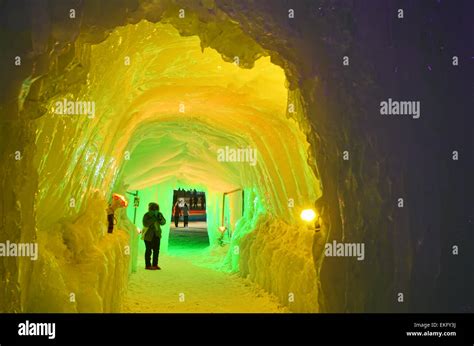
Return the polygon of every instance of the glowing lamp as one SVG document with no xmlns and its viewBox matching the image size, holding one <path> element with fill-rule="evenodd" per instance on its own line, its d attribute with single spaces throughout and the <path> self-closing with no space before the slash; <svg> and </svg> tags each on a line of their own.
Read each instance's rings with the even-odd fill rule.
<svg viewBox="0 0 474 346">
<path fill-rule="evenodd" d="M 310 222 L 314 220 L 316 216 L 316 214 L 314 210 L 312 209 L 305 209 L 301 212 L 300 216 L 303 221 Z"/>
<path fill-rule="evenodd" d="M 123 195 L 117 194 L 118 193 L 113 193 L 112 197 L 113 201 L 112 204 L 115 206 L 123 207 L 127 207 L 128 206 L 128 202 Z"/>
<path fill-rule="evenodd" d="M 218 228 L 221 233 L 224 233 L 226 229 L 226 226 L 219 226 Z"/>
</svg>

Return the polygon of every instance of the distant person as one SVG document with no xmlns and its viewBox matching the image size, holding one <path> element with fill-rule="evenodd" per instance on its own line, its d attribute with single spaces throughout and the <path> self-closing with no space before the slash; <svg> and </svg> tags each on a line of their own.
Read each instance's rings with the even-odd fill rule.
<svg viewBox="0 0 474 346">
<path fill-rule="evenodd" d="M 108 233 L 113 233 L 113 230 L 114 226 L 117 222 L 115 218 L 115 211 L 120 208 L 125 208 L 128 206 L 128 202 L 124 197 L 124 196 L 114 193 L 112 196 L 112 201 L 109 205 L 107 209 L 108 229 Z"/>
<path fill-rule="evenodd" d="M 142 239 L 144 240 L 146 248 L 145 255 L 145 262 L 146 266 L 145 269 L 150 270 L 158 270 L 162 269 L 158 266 L 158 262 L 160 243 L 162 233 L 161 226 L 165 224 L 166 221 L 163 215 L 159 210 L 159 205 L 153 202 L 149 204 L 149 211 L 144 215 L 143 220 L 143 225 L 144 227 L 142 235 Z M 152 255 L 153 252 L 153 262 L 151 263 L 150 259 Z"/>
<path fill-rule="evenodd" d="M 203 211 L 206 207 L 206 202 L 205 195 L 204 193 L 201 197 L 201 209 L 203 209 Z"/>
<path fill-rule="evenodd" d="M 173 204 L 174 206 L 176 202 L 178 197 L 177 195 L 177 191 L 174 191 L 173 198 Z"/>
<path fill-rule="evenodd" d="M 179 205 L 179 200 L 175 203 L 174 207 L 173 212 L 175 226 L 177 229 L 179 222 L 179 217 L 181 213 L 181 209 Z"/>
<path fill-rule="evenodd" d="M 197 193 L 196 189 L 194 189 L 192 195 L 192 199 L 191 208 L 193 209 L 197 209 L 198 205 L 197 207 L 198 202 Z"/>
<path fill-rule="evenodd" d="M 187 204 L 185 202 L 183 209 L 182 207 L 183 212 L 184 226 L 184 227 L 188 227 L 189 213 L 189 209 Z"/>
</svg>

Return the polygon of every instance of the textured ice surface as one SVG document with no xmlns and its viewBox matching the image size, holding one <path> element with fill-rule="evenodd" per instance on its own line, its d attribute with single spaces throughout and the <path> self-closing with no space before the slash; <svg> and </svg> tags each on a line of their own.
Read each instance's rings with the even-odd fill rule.
<svg viewBox="0 0 474 346">
<path fill-rule="evenodd" d="M 119 183 L 128 179 L 137 189 L 170 177 L 179 169 L 187 173 L 182 176 L 199 180 L 207 175 L 206 184 L 217 191 L 233 187 L 239 179 L 255 182 L 260 201 L 266 199 L 265 192 L 269 192 L 268 210 L 259 202 L 263 213 L 294 226 L 292 215 L 283 215 L 288 197 L 305 191 L 314 183 L 301 163 L 307 161 L 324 185 L 324 195 L 316 202 L 323 220 L 322 239 L 364 242 L 372 248 L 362 263 L 314 258 L 318 275 L 318 299 L 320 311 L 473 311 L 464 299 L 473 291 L 465 274 L 473 261 L 467 255 L 454 260 L 443 251 L 443 239 L 468 239 L 469 217 L 465 207 L 452 202 L 464 200 L 469 170 L 456 163 L 456 169 L 442 163 L 463 138 L 463 121 L 452 121 L 446 114 L 463 114 L 471 108 L 468 79 L 459 84 L 459 76 L 464 74 L 462 61 L 455 74 L 445 55 L 469 56 L 470 51 L 460 34 L 471 31 L 472 20 L 457 2 L 440 1 L 434 7 L 424 2 L 412 2 L 413 25 L 403 25 L 391 14 L 398 1 L 377 2 L 376 6 L 364 1 L 329 2 L 316 0 L 291 2 L 299 22 L 287 20 L 288 1 L 186 1 L 186 19 L 177 17 L 182 1 L 126 1 L 95 1 L 78 3 L 77 13 L 84 13 L 80 23 L 65 19 L 71 5 L 64 1 L 49 2 L 47 7 L 37 0 L 16 6 L 16 1 L 5 1 L 5 9 L 13 9 L 1 20 L 6 35 L 14 39 L 0 40 L 4 91 L 0 95 L 0 151 L 1 159 L 0 240 L 31 242 L 42 239 L 44 257 L 36 264 L 28 259 L 0 258 L 0 311 L 21 311 L 41 301 L 28 286 L 33 279 L 48 272 L 59 298 L 49 308 L 60 310 L 69 284 L 61 272 L 65 257 L 62 252 L 44 253 L 49 242 L 63 249 L 62 230 L 84 212 L 94 189 L 98 189 L 104 209 L 112 191 L 125 193 Z M 146 144 L 155 147 L 170 142 L 163 137 L 188 140 L 190 136 L 160 127 L 155 134 L 164 140 L 145 141 L 156 112 L 162 121 L 176 118 L 158 111 L 165 105 L 175 116 L 185 90 L 173 90 L 172 105 L 152 96 L 153 87 L 166 86 L 146 71 L 160 72 L 162 77 L 183 77 L 196 94 L 207 95 L 186 71 L 189 67 L 172 65 L 171 60 L 196 62 L 191 51 L 180 50 L 181 43 L 163 40 L 174 52 L 152 48 L 163 38 L 150 31 L 141 41 L 127 25 L 142 20 L 172 24 L 184 36 L 203 48 L 208 59 L 211 46 L 231 63 L 236 55 L 245 69 L 270 59 L 284 70 L 289 87 L 288 102 L 295 104 L 295 113 L 287 114 L 308 136 L 310 150 L 300 150 L 304 146 L 277 110 L 261 121 L 237 123 L 228 120 L 232 110 L 216 115 L 216 106 L 201 111 L 201 119 L 212 116 L 212 125 L 201 122 L 199 126 L 208 135 L 193 139 L 193 145 L 186 148 L 176 142 L 165 150 L 167 157 L 148 156 L 171 171 L 124 167 L 122 159 L 127 147 L 147 155 Z M 229 135 L 236 130 L 262 135 L 254 139 L 266 162 L 257 172 L 222 169 L 208 162 L 200 149 L 213 138 L 221 145 L 219 133 L 243 145 L 248 142 Z M 386 121 L 372 114 L 383 96 L 403 99 L 409 95 L 418 95 L 433 108 L 428 119 L 434 124 L 407 131 L 405 122 Z M 271 105 L 260 102 L 259 90 L 276 90 L 261 83 L 255 96 L 226 97 L 217 66 L 227 73 L 224 63 L 210 58 L 207 91 L 218 91 L 211 100 L 233 100 L 238 114 L 264 109 Z M 91 121 L 78 117 L 51 118 L 52 102 L 63 97 L 97 101 L 96 117 Z M 259 212 L 251 214 L 235 227 L 246 249 L 251 249 L 249 232 L 257 224 Z M 182 167 L 185 156 L 202 158 L 207 163 L 193 170 Z M 393 202 L 402 195 L 407 197 L 410 206 L 401 214 Z M 393 297 L 399 288 L 413 298 L 400 305 Z M 271 268 L 265 273 L 248 275 L 273 284 Z M 211 212 L 215 225 L 219 223 L 217 193 Z M 103 41 L 119 26 L 123 37 L 114 36 L 108 45 Z M 341 56 L 350 55 L 351 69 L 341 66 Z M 229 254 L 231 268 L 239 268 L 240 258 Z M 12 57 L 22 55 L 22 68 L 12 65 Z M 350 150 L 350 161 L 340 160 L 343 150 Z M 316 198 L 310 192 L 295 204 Z M 101 239 L 91 235 L 84 238 L 99 244 Z M 129 53 L 131 65 L 125 68 L 125 52 Z M 193 71 L 195 77 L 206 77 L 203 70 Z M 207 168 L 217 173 L 212 179 L 205 172 Z M 440 181 L 450 182 L 448 187 L 440 190 Z M 283 149 L 279 146 L 283 138 L 290 138 Z M 71 197 L 76 199 L 76 208 L 69 207 Z M 321 253 L 318 239 L 313 254 Z M 216 131 L 218 120 L 226 123 Z M 265 231 L 252 237 L 264 237 Z"/>
<path fill-rule="evenodd" d="M 137 269 L 137 254 L 143 244 L 137 240 L 136 228 L 125 217 L 125 210 L 118 210 L 115 215 L 119 221 L 112 235 L 106 234 L 105 210 L 113 192 L 125 195 L 127 190 L 144 192 L 136 223 L 139 228 L 148 201 L 158 201 L 168 222 L 163 233 L 162 251 L 166 252 L 172 192 L 178 186 L 198 187 L 207 194 L 208 229 L 211 245 L 215 246 L 221 219 L 222 197 L 224 192 L 240 188 L 246 191 L 244 216 L 240 220 L 240 207 L 225 211 L 235 235 L 221 270 L 238 271 L 243 264 L 252 279 L 270 276 L 266 280 L 275 280 L 267 267 L 257 268 L 245 263 L 251 260 L 261 262 L 264 267 L 272 263 L 270 251 L 253 251 L 247 246 L 236 252 L 241 240 L 254 229 L 260 217 L 265 214 L 278 221 L 282 231 L 305 232 L 289 225 L 296 223 L 300 207 L 313 204 L 320 195 L 320 185 L 308 162 L 307 124 L 302 120 L 301 105 L 296 93 L 288 91 L 283 69 L 271 63 L 270 58 L 252 41 L 247 42 L 237 25 L 230 25 L 234 37 L 211 36 L 220 29 L 210 27 L 205 29 L 209 36 L 181 36 L 171 24 L 142 22 L 117 28 L 105 41 L 91 45 L 83 35 L 77 40 L 67 67 L 58 75 L 51 74 L 44 82 L 41 93 L 44 114 L 35 120 L 35 156 L 33 161 L 38 177 L 38 189 L 35 200 L 36 232 L 40 247 L 40 258 L 35 264 L 24 263 L 21 278 L 21 298 L 24 311 L 118 311 L 127 283 L 127 275 Z M 257 165 L 246 162 L 221 162 L 217 160 L 218 149 L 225 147 L 257 149 Z M 95 115 L 55 115 L 56 103 L 65 100 L 95 102 Z M 240 66 L 207 46 L 210 40 L 213 46 L 219 42 L 223 51 L 239 53 Z M 286 256 L 280 260 L 298 271 L 301 264 Z M 265 284 L 267 289 L 283 295 L 283 287 Z M 288 113 L 289 96 L 296 113 Z M 288 199 L 293 199 L 296 209 L 288 208 Z M 130 219 L 133 211 L 131 202 L 127 213 Z M 189 29 L 180 27 L 182 34 Z"/>
<path fill-rule="evenodd" d="M 215 245 L 221 220 L 222 193 L 237 188 L 244 188 L 248 193 L 246 212 L 238 227 L 234 227 L 240 216 L 240 208 L 232 208 L 226 212 L 235 230 L 235 239 L 229 249 L 232 253 L 244 234 L 251 232 L 261 214 L 270 213 L 275 218 L 281 217 L 291 223 L 295 215 L 287 205 L 288 198 L 293 198 L 297 206 L 314 201 L 319 193 L 319 185 L 306 161 L 307 142 L 295 121 L 287 118 L 287 92 L 283 70 L 269 62 L 269 58 L 258 59 L 253 69 L 243 69 L 230 62 L 225 62 L 217 52 L 208 48 L 203 51 L 197 36 L 183 37 L 170 25 L 141 22 L 136 25 L 119 28 L 103 43 L 87 48 L 79 46 L 76 52 L 77 61 L 90 66 L 87 84 L 74 91 L 52 97 L 50 112 L 37 120 L 37 159 L 40 181 L 37 201 L 38 233 L 41 244 L 41 259 L 33 268 L 33 285 L 23 294 L 26 310 L 33 311 L 115 311 L 119 308 L 128 271 L 137 270 L 136 253 L 144 244 L 138 242 L 134 226 L 125 220 L 117 225 L 112 235 L 104 234 L 106 202 L 113 191 L 125 194 L 126 190 L 141 190 L 141 203 L 137 213 L 136 225 L 141 229 L 141 220 L 149 202 L 157 201 L 168 222 L 163 229 L 162 251 L 166 253 L 170 219 L 172 190 L 184 184 L 197 185 L 207 193 L 208 226 L 211 245 Z M 74 98 L 96 102 L 95 117 L 80 116 L 72 117 L 54 115 L 54 103 L 65 98 Z M 246 162 L 218 162 L 217 149 L 227 147 L 235 148 L 256 148 L 258 163 L 254 166 Z M 241 263 L 256 259 L 266 266 L 272 261 L 263 259 L 271 255 L 263 245 L 262 251 L 249 252 L 243 247 Z M 269 269 L 246 266 L 253 279 L 270 274 Z M 239 270 L 239 255 L 232 255 L 232 264 L 226 269 Z M 282 288 L 267 284 L 267 289 L 282 293 Z M 133 219 L 133 202 L 128 207 L 128 218 Z M 75 302 L 67 303 L 71 293 L 75 294 Z M 124 56 L 130 57 L 130 66 L 124 64 Z M 282 260 L 300 266 L 287 256 Z M 118 210 L 117 219 L 125 212 Z M 291 227 L 281 222 L 280 228 Z M 124 253 L 128 244 L 129 254 Z"/>
<path fill-rule="evenodd" d="M 97 193 L 89 200 L 86 209 L 73 218 L 64 218 L 47 232 L 38 232 L 38 241 L 40 248 L 40 255 L 38 260 L 32 264 L 30 280 L 26 290 L 22 291 L 26 311 L 35 312 L 108 312 L 119 311 L 127 280 L 130 257 L 127 253 L 126 248 L 129 244 L 129 238 L 127 233 L 121 229 L 116 228 L 113 234 L 108 234 L 102 211 L 107 206 Z"/>
</svg>

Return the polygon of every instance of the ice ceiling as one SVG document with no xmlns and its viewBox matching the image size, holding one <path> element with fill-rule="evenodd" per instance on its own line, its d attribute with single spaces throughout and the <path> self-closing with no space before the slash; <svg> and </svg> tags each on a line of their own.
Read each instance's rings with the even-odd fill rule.
<svg viewBox="0 0 474 346">
<path fill-rule="evenodd" d="M 130 56 L 132 64 L 128 68 L 120 58 L 106 71 L 91 71 L 103 78 L 97 88 L 97 92 L 111 85 L 121 85 L 123 89 L 113 103 L 120 117 L 118 137 L 131 140 L 122 148 L 131 152 L 130 161 L 125 164 L 123 174 L 125 182 L 134 190 L 159 182 L 176 175 L 184 180 L 209 186 L 218 191 L 226 191 L 253 184 L 262 176 L 281 176 L 281 180 L 275 179 L 274 192 L 280 194 L 289 193 L 295 195 L 298 189 L 297 180 L 304 182 L 306 176 L 313 177 L 305 162 L 307 144 L 295 122 L 286 118 L 287 94 L 283 69 L 270 63 L 269 58 L 258 59 L 253 69 L 244 69 L 231 62 L 225 62 L 215 50 L 208 48 L 201 50 L 199 37 L 181 37 L 171 25 L 143 23 L 119 29 L 104 43 L 93 48 L 93 57 L 99 60 L 113 49 L 115 55 Z M 224 163 L 217 161 L 217 150 L 227 146 L 233 148 L 257 148 L 258 164 L 255 168 L 246 163 Z M 95 64 L 100 68 L 104 69 L 105 64 Z"/>
<path fill-rule="evenodd" d="M 241 221 L 236 229 L 233 244 L 242 246 L 241 256 L 231 255 L 232 269 L 244 263 L 244 275 L 248 273 L 259 253 L 266 252 L 270 267 L 273 247 L 284 247 L 285 256 L 278 263 L 298 261 L 300 270 L 291 282 L 300 283 L 299 275 L 314 283 L 314 266 L 311 255 L 312 235 L 297 226 L 301 208 L 313 205 L 321 193 L 319 182 L 310 166 L 309 145 L 306 136 L 309 126 L 294 90 L 289 92 L 284 70 L 272 63 L 263 50 L 251 59 L 245 51 L 245 42 L 231 42 L 243 56 L 240 66 L 237 59 L 227 61 L 213 48 L 204 48 L 199 36 L 183 36 L 170 24 L 141 21 L 136 24 L 118 27 L 103 42 L 91 44 L 78 37 L 63 73 L 44 82 L 40 95 L 47 112 L 36 119 L 36 148 L 35 163 L 39 186 L 35 201 L 38 235 L 45 260 L 37 266 L 54 279 L 36 278 L 41 287 L 31 286 L 38 293 L 23 303 L 31 311 L 64 311 L 62 306 L 47 308 L 41 303 L 49 293 L 59 280 L 62 292 L 67 292 L 76 281 L 74 290 L 83 291 L 79 286 L 104 285 L 103 277 L 118 281 L 110 286 L 125 287 L 123 275 L 96 276 L 94 268 L 100 264 L 101 272 L 110 273 L 116 262 L 126 261 L 121 249 L 127 244 L 126 235 L 119 232 L 113 248 L 104 237 L 106 204 L 113 192 L 123 193 L 127 190 L 147 190 L 151 199 L 150 188 L 161 190 L 159 201 L 165 215 L 170 215 L 172 190 L 178 186 L 198 186 L 206 191 L 209 237 L 215 241 L 221 220 L 221 205 L 224 192 L 240 189 L 250 192 L 245 195 L 245 216 L 230 210 L 230 219 Z M 101 302 L 108 294 L 100 288 L 89 293 L 77 311 L 108 311 L 107 303 L 118 308 L 122 293 Z M 95 116 L 56 114 L 56 104 L 64 101 L 95 102 Z M 218 149 L 249 149 L 257 150 L 257 164 L 252 166 L 249 162 L 223 162 L 218 159 Z M 317 297 L 309 293 L 315 290 L 301 284 L 294 291 L 305 291 L 310 300 L 302 300 L 298 308 L 305 312 L 304 303 L 310 301 L 313 311 Z M 267 265 L 259 264 L 262 270 L 251 269 L 252 280 L 263 281 L 268 277 Z M 265 289 L 287 295 L 288 286 L 278 279 Z M 132 236 L 136 230 L 124 214 L 119 217 L 118 233 L 123 226 Z M 263 244 L 251 246 L 253 237 L 241 244 L 252 231 L 267 239 Z M 50 68 L 61 67 L 62 61 L 57 59 Z M 71 269 L 71 263 L 88 268 Z M 288 207 L 289 198 L 294 200 L 294 208 Z M 102 256 L 110 257 L 109 261 L 102 263 Z M 129 245 L 136 248 L 135 239 Z"/>
<path fill-rule="evenodd" d="M 202 49 L 198 36 L 182 37 L 172 25 L 142 21 L 137 24 L 118 28 L 102 43 L 91 46 L 87 87 L 81 89 L 74 99 L 84 101 L 95 101 L 95 118 L 59 119 L 55 113 L 43 120 L 43 131 L 39 131 L 39 144 L 47 127 L 62 121 L 67 128 L 75 123 L 75 134 L 70 138 L 74 159 L 69 164 L 68 174 L 77 175 L 79 166 L 88 173 L 88 183 L 102 180 L 109 190 L 119 175 L 130 189 L 140 189 L 175 177 L 187 183 L 197 183 L 222 192 L 242 187 L 257 186 L 268 196 L 273 196 L 273 208 L 285 213 L 288 198 L 293 198 L 297 204 L 312 204 L 319 193 L 315 176 L 307 162 L 307 141 L 297 122 L 287 116 L 288 91 L 285 86 L 285 75 L 281 68 L 271 63 L 269 57 L 261 57 L 250 70 L 238 66 L 237 58 L 232 62 L 225 62 L 217 51 L 210 48 Z M 230 148 L 257 148 L 257 165 L 253 166 L 245 162 L 218 162 L 217 150 L 226 146 Z M 57 101 L 65 96 L 50 99 L 51 110 Z M 86 184 L 87 178 L 82 175 L 81 180 Z"/>
</svg>

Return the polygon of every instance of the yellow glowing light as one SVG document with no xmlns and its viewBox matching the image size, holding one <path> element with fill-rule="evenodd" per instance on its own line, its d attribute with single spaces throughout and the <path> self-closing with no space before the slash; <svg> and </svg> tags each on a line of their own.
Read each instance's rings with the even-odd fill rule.
<svg viewBox="0 0 474 346">
<path fill-rule="evenodd" d="M 315 211 L 312 209 L 305 209 L 301 212 L 300 216 L 302 220 L 309 222 L 313 221 L 315 219 L 316 215 Z"/>
</svg>

